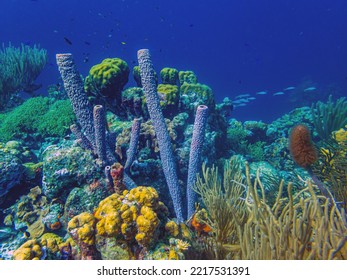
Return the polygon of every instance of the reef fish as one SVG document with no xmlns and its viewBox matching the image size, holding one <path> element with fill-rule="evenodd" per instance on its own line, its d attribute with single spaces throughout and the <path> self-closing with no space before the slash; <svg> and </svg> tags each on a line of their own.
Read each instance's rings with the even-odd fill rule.
<svg viewBox="0 0 347 280">
<path fill-rule="evenodd" d="M 246 99 L 237 99 L 239 100 L 234 100 L 233 103 L 235 103 L 235 104 L 248 102 L 248 100 Z"/>
<path fill-rule="evenodd" d="M 23 89 L 24 92 L 29 93 L 34 93 L 32 92 L 36 91 L 42 87 L 42 84 L 28 84 L 30 85 L 25 85 L 25 87 Z"/>
<path fill-rule="evenodd" d="M 268 93 L 265 91 L 259 91 L 261 92 L 257 92 L 256 94 L 261 95 L 265 95 Z"/>
<path fill-rule="evenodd" d="M 313 91 L 317 89 L 314 87 L 309 87 L 305 89 L 304 88 L 304 92 Z"/>
<path fill-rule="evenodd" d="M 274 93 L 273 96 L 282 95 L 286 94 L 285 93 L 281 91 Z"/>
<path fill-rule="evenodd" d="M 286 88 L 285 87 L 284 91 L 294 90 L 296 88 L 292 86 L 290 86 Z"/>
<path fill-rule="evenodd" d="M 234 107 L 242 107 L 248 105 L 244 103 L 239 103 L 241 104 L 234 105 Z"/>
<path fill-rule="evenodd" d="M 234 98 L 236 99 L 248 97 L 251 95 L 249 94 L 242 94 L 237 96 Z"/>
<path fill-rule="evenodd" d="M 66 37 L 64 37 L 64 40 L 67 44 L 72 45 L 72 41 L 70 40 Z"/>
</svg>

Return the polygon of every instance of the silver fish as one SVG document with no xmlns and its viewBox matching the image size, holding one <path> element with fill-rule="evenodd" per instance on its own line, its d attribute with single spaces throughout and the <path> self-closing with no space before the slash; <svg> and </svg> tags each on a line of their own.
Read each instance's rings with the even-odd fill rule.
<svg viewBox="0 0 347 280">
<path fill-rule="evenodd" d="M 316 87 L 309 87 L 305 89 L 304 88 L 304 92 L 312 91 L 316 90 Z"/>
<path fill-rule="evenodd" d="M 243 94 L 236 96 L 235 99 L 244 98 L 244 97 L 248 97 L 251 95 L 249 94 Z"/>
<path fill-rule="evenodd" d="M 281 91 L 279 92 L 277 92 L 273 94 L 273 96 L 282 95 L 286 94 L 285 93 Z"/>
<path fill-rule="evenodd" d="M 268 93 L 265 91 L 259 91 L 261 92 L 257 92 L 256 94 L 261 95 L 265 95 Z"/>
</svg>

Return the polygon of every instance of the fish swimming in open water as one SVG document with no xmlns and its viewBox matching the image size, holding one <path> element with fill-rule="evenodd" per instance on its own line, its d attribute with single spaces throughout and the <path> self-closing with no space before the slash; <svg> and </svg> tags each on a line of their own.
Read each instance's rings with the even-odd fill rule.
<svg viewBox="0 0 347 280">
<path fill-rule="evenodd" d="M 304 88 L 304 92 L 313 91 L 317 89 L 314 87 L 309 87 L 305 89 Z"/>
</svg>

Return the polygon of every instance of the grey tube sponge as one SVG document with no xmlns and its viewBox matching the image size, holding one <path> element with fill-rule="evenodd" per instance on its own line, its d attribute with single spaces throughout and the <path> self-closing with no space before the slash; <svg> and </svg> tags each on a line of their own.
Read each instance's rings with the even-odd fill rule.
<svg viewBox="0 0 347 280">
<path fill-rule="evenodd" d="M 87 138 L 93 146 L 95 146 L 92 105 L 90 103 L 84 91 L 84 87 L 83 82 L 79 73 L 75 65 L 72 54 L 68 53 L 64 54 L 57 54 L 56 57 L 57 64 L 64 84 L 64 87 L 70 99 L 74 112 L 81 127 Z"/>
<path fill-rule="evenodd" d="M 94 105 L 93 116 L 94 121 L 95 139 L 95 151 L 99 159 L 102 163 L 103 166 L 105 166 L 107 161 L 106 154 L 106 126 L 105 111 L 103 106 L 101 105 L 96 105 L 95 107 Z"/>
<path fill-rule="evenodd" d="M 72 133 L 73 133 L 76 138 L 76 139 L 80 141 L 81 145 L 84 149 L 87 149 L 93 151 L 93 147 L 92 145 L 86 137 L 81 131 L 77 124 L 74 124 L 70 126 L 70 129 Z"/>
<path fill-rule="evenodd" d="M 179 183 L 177 175 L 175 162 L 170 137 L 167 128 L 160 105 L 155 78 L 155 73 L 150 56 L 149 49 L 142 49 L 138 51 L 138 59 L 141 76 L 141 80 L 146 98 L 146 101 L 150 117 L 152 121 L 156 135 L 160 151 L 160 155 L 164 173 L 171 197 L 173 201 L 174 208 L 178 222 L 183 222 L 182 205 L 183 207 Z"/>
<path fill-rule="evenodd" d="M 135 159 L 140 133 L 141 128 L 142 118 L 135 118 L 132 125 L 131 136 L 129 147 L 129 148 L 127 151 L 127 159 L 124 168 L 126 172 L 128 170 Z"/>
<path fill-rule="evenodd" d="M 193 189 L 196 179 L 197 173 L 199 173 L 200 169 L 201 152 L 205 136 L 205 130 L 208 117 L 208 107 L 204 105 L 200 105 L 197 109 L 196 114 L 193 130 L 192 140 L 190 150 L 190 154 L 188 171 L 187 188 L 187 220 L 193 215 L 195 211 L 196 193 Z"/>
</svg>

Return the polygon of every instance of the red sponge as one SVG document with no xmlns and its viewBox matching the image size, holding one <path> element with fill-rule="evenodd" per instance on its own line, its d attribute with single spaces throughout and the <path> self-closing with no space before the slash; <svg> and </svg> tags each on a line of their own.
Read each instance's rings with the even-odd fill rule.
<svg viewBox="0 0 347 280">
<path fill-rule="evenodd" d="M 294 160 L 298 165 L 304 168 L 307 168 L 314 163 L 317 159 L 317 152 L 315 147 L 311 140 L 310 131 L 306 125 L 300 124 L 292 128 L 289 139 L 289 149 Z"/>
</svg>

